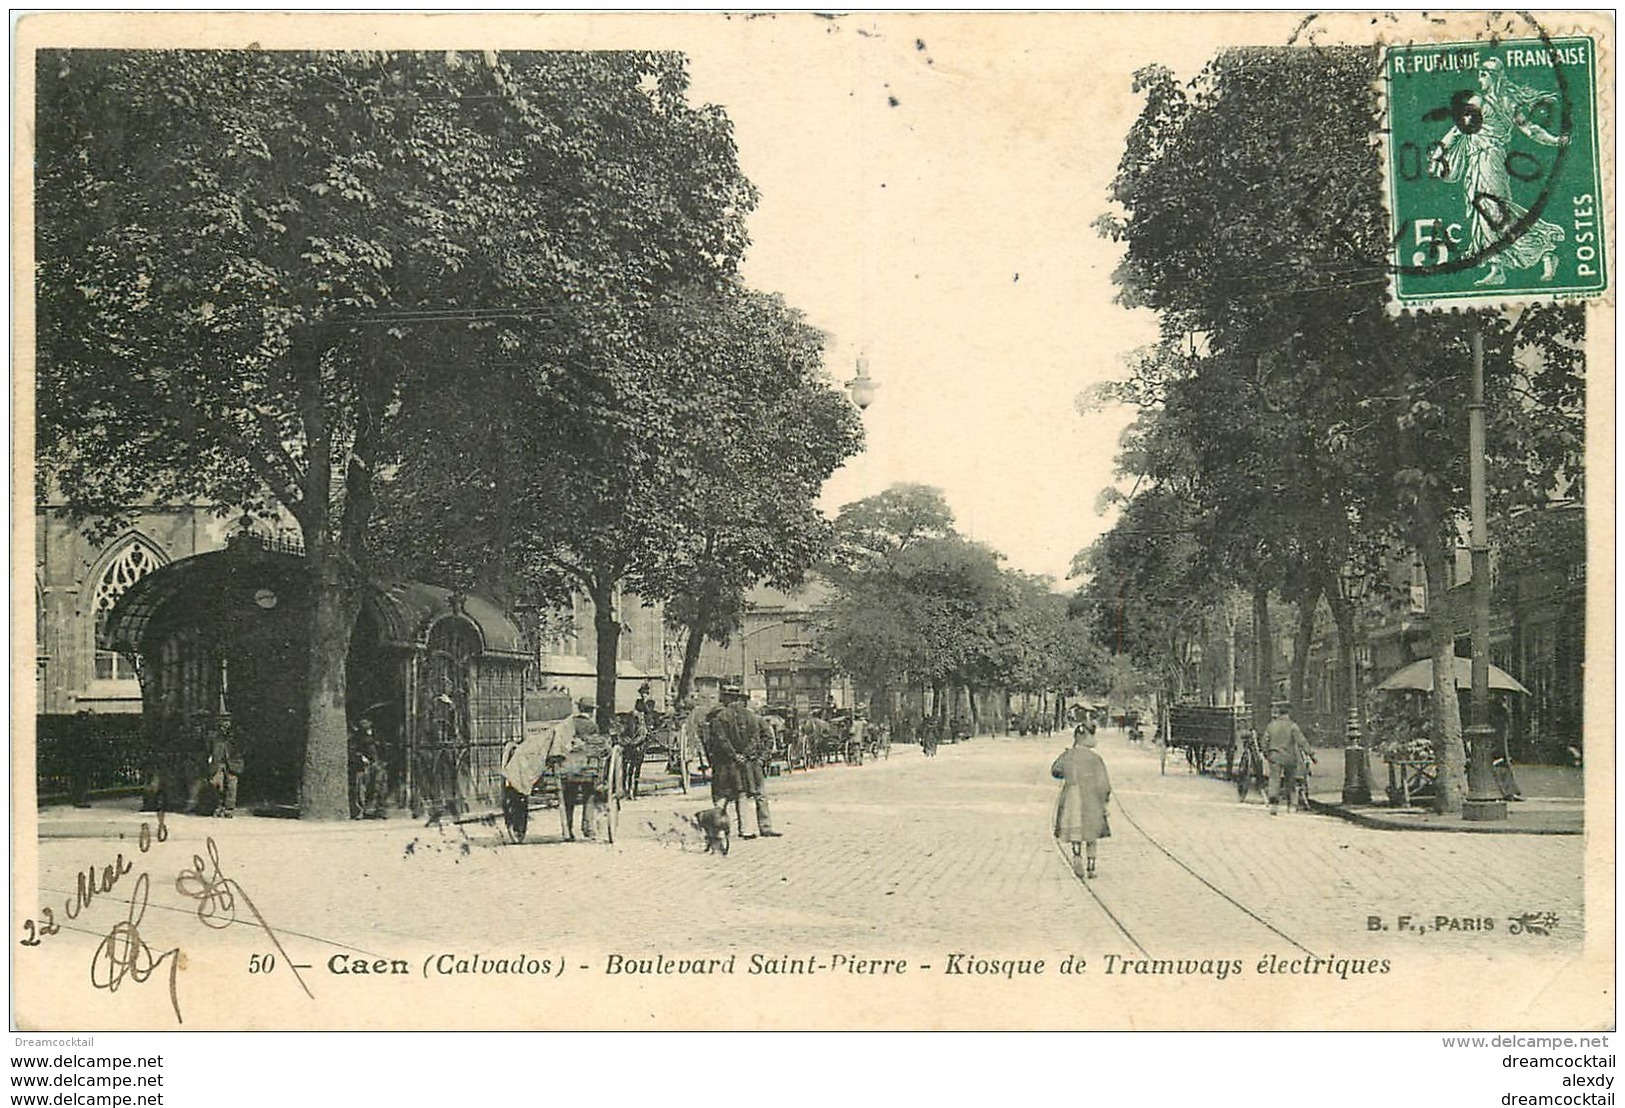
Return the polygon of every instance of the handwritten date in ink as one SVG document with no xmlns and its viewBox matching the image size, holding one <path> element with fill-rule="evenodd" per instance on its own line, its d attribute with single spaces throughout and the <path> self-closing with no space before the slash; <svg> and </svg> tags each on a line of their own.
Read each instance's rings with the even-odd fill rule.
<svg viewBox="0 0 1625 1108">
<path fill-rule="evenodd" d="M 76 875 L 74 894 L 63 901 L 62 914 L 68 921 L 75 921 L 100 897 L 109 894 L 134 867 L 134 863 L 120 851 L 108 863 L 88 865 Z M 22 946 L 40 946 L 43 939 L 59 934 L 61 929 L 54 907 L 43 906 L 37 919 L 25 919 L 22 924 L 23 938 L 19 941 Z M 138 854 L 147 854 L 155 843 L 168 840 L 169 834 L 164 818 L 164 812 L 157 813 L 156 826 L 144 821 L 140 826 L 137 840 Z"/>
</svg>

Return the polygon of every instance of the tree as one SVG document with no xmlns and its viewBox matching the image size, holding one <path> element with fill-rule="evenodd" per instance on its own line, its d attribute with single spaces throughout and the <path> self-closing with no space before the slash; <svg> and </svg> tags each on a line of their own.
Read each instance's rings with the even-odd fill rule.
<svg viewBox="0 0 1625 1108">
<path fill-rule="evenodd" d="M 330 819 L 348 814 L 344 658 L 372 555 L 369 540 L 377 480 L 411 451 L 414 420 L 481 413 L 462 391 L 475 373 L 525 373 L 564 396 L 592 389 L 597 370 L 632 337 L 629 321 L 661 286 L 725 276 L 741 253 L 754 193 L 738 172 L 729 125 L 719 111 L 688 106 L 683 59 L 656 53 L 468 54 L 88 51 L 41 55 L 35 216 L 39 298 L 38 399 L 40 466 L 80 515 L 116 516 L 144 497 L 201 500 L 227 510 L 286 511 L 300 526 L 314 583 L 303 813 Z"/>
<path fill-rule="evenodd" d="M 1064 598 L 1052 592 L 1049 581 L 1002 568 L 998 553 L 957 533 L 941 491 L 924 486 L 900 485 L 842 508 L 835 524 L 840 543 L 833 564 L 825 571 L 834 586 L 835 597 L 821 616 L 820 651 L 866 688 L 879 690 L 903 682 L 932 687 L 939 715 L 946 710 L 948 689 L 968 688 L 973 712 L 978 714 L 977 691 L 1001 688 L 1036 692 L 1077 687 L 1093 679 L 1097 659 L 1080 639 Z"/>
<path fill-rule="evenodd" d="M 1149 678 L 1159 695 L 1170 702 L 1184 697 L 1188 677 L 1185 659 L 1201 614 L 1224 590 L 1209 550 L 1199 539 L 1197 507 L 1176 481 L 1152 484 L 1124 502 L 1119 519 L 1110 531 L 1074 558 L 1071 576 L 1085 580 L 1072 600 L 1073 606 L 1088 622 L 1100 647 L 1117 658 L 1130 660 L 1135 670 Z"/>
<path fill-rule="evenodd" d="M 919 540 L 947 538 L 954 533 L 953 516 L 940 489 L 917 484 L 897 484 L 878 494 L 843 506 L 837 516 L 836 526 L 841 538 L 840 555 L 844 564 L 864 558 L 881 557 L 899 552 Z"/>
<path fill-rule="evenodd" d="M 641 595 L 666 601 L 668 622 L 680 625 L 686 636 L 677 697 L 688 698 L 702 642 L 708 637 L 723 645 L 742 622 L 746 590 L 763 581 L 785 588 L 799 587 L 807 571 L 829 554 L 834 530 L 815 505 L 821 488 L 837 467 L 861 447 L 861 425 L 849 402 L 833 388 L 821 369 L 823 337 L 778 297 L 730 288 L 719 298 L 684 305 L 692 330 L 685 354 L 700 367 L 713 399 L 704 414 L 709 425 L 694 426 L 685 453 L 670 460 L 672 471 L 682 480 L 668 502 L 672 510 L 670 541 L 661 558 L 634 571 Z"/>
<path fill-rule="evenodd" d="M 576 380 L 591 387 L 567 390 L 523 376 L 499 383 L 508 410 L 489 417 L 472 450 L 460 422 L 420 428 L 425 450 L 402 466 L 385 501 L 391 532 L 424 573 L 454 571 L 467 580 L 495 580 L 527 604 L 547 604 L 577 589 L 592 600 L 596 633 L 599 711 L 606 717 L 614 712 L 621 602 L 633 592 L 645 603 L 664 601 L 689 632 L 680 691 L 685 694 L 703 637 L 725 637 L 737 627 L 744 589 L 765 578 L 789 585 L 826 550 L 829 527 L 813 503 L 823 482 L 861 441 L 856 413 L 821 372 L 821 337 L 778 299 L 723 283 L 711 289 L 688 287 L 664 291 L 641 315 L 637 343 Z"/>
<path fill-rule="evenodd" d="M 1104 653 L 1094 641 L 1088 619 L 1072 616 L 1069 598 L 1054 591 L 1053 580 L 1005 570 L 1014 603 L 1001 615 L 996 638 L 995 664 L 999 682 L 1010 690 L 1039 695 L 1052 691 L 1073 691 L 1104 686 Z"/>
<path fill-rule="evenodd" d="M 1440 584 L 1465 486 L 1467 327 L 1457 318 L 1389 316 L 1382 302 L 1388 250 L 1375 153 L 1374 53 L 1365 50 L 1287 49 L 1223 53 L 1187 90 L 1163 70 L 1145 70 L 1136 79 L 1148 102 L 1129 136 L 1112 195 L 1120 210 L 1099 225 L 1126 245 L 1119 277 L 1124 302 L 1152 307 L 1162 316 L 1164 349 L 1192 352 L 1173 379 L 1157 379 L 1159 401 L 1191 388 L 1204 399 L 1186 405 L 1169 437 L 1189 438 L 1194 498 L 1234 535 L 1272 535 L 1272 546 L 1223 544 L 1226 562 L 1267 613 L 1258 589 L 1280 589 L 1307 606 L 1315 594 L 1337 595 L 1336 576 L 1360 546 L 1398 537 L 1414 546 Z M 1571 308 L 1536 308 L 1517 317 L 1481 314 L 1468 325 L 1482 329 L 1493 368 L 1490 446 L 1499 509 L 1540 500 L 1578 471 L 1579 313 Z M 1460 808 L 1462 748 L 1453 698 L 1440 696 L 1437 703 L 1445 807 Z M 1431 589 L 1437 656 L 1451 625 L 1442 587 Z"/>
</svg>

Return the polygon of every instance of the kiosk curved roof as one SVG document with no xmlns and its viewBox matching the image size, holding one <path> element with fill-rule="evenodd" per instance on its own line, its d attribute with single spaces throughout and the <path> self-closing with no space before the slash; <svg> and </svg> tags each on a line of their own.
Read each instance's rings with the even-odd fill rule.
<svg viewBox="0 0 1625 1108">
<path fill-rule="evenodd" d="M 441 618 L 461 614 L 470 620 L 480 632 L 483 653 L 527 657 L 528 652 L 518 627 L 490 600 L 476 594 L 454 594 L 451 590 L 418 582 L 399 582 L 388 584 L 376 584 L 368 600 L 370 610 L 379 625 L 381 638 L 393 646 L 413 646 L 424 640 L 430 626 Z"/>
<path fill-rule="evenodd" d="M 130 586 L 115 604 L 99 635 L 98 647 L 130 655 L 139 654 L 153 625 L 198 616 L 225 597 L 255 585 L 291 602 L 302 602 L 309 591 L 304 558 L 255 548 L 245 551 L 235 547 L 185 558 L 156 569 Z M 423 641 L 433 623 L 444 617 L 463 615 L 480 633 L 483 653 L 522 658 L 529 655 L 519 628 L 492 600 L 475 594 L 456 594 L 447 589 L 418 582 L 372 583 L 363 603 L 379 629 L 380 639 L 391 646 L 412 647 Z"/>
</svg>

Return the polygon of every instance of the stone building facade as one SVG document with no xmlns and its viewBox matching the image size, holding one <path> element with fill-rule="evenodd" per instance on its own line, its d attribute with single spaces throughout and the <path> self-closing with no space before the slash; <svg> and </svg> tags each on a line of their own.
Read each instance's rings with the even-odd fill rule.
<svg viewBox="0 0 1625 1108">
<path fill-rule="evenodd" d="M 105 541 L 94 540 L 53 505 L 35 512 L 35 678 L 37 714 L 140 713 L 142 696 L 135 671 L 127 658 L 96 648 L 97 628 L 124 590 L 152 570 L 191 555 L 222 549 L 234 523 L 198 506 L 152 507 L 137 513 L 130 524 Z"/>
</svg>

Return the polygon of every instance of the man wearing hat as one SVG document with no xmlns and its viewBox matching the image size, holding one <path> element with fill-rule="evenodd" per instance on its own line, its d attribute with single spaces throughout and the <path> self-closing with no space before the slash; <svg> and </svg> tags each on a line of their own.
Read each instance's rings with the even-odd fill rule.
<svg viewBox="0 0 1625 1108">
<path fill-rule="evenodd" d="M 1277 701 L 1272 704 L 1272 720 L 1264 731 L 1263 743 L 1270 768 L 1269 793 L 1270 814 L 1277 814 L 1284 785 L 1290 809 L 1301 767 L 1313 758 L 1313 753 L 1301 729 L 1291 717 L 1289 702 Z"/>
<path fill-rule="evenodd" d="M 723 706 L 712 719 L 715 746 L 719 756 L 712 759 L 714 781 L 726 773 L 720 763 L 731 756 L 737 775 L 737 792 L 734 797 L 739 838 L 754 838 L 744 831 L 743 797 L 753 799 L 758 833 L 761 837 L 781 837 L 772 827 L 768 799 L 765 795 L 765 775 L 761 759 L 767 752 L 769 738 L 761 721 L 749 707 L 746 696 L 740 686 L 728 685 L 722 689 Z M 726 795 L 721 806 L 726 807 Z"/>
<path fill-rule="evenodd" d="M 562 774 L 562 786 L 567 841 L 574 841 L 574 811 L 579 806 L 582 810 L 580 824 L 582 839 L 594 839 L 594 817 L 595 795 L 600 784 L 597 771 L 588 768 L 590 760 L 596 759 L 600 766 L 609 749 L 608 743 L 600 733 L 595 716 L 596 703 L 592 697 L 582 697 L 577 702 L 577 711 L 569 720 L 573 732 L 566 764 Z"/>
<path fill-rule="evenodd" d="M 384 811 L 387 771 L 376 734 L 374 722 L 370 716 L 363 716 L 356 725 L 351 747 L 354 790 L 352 818 L 359 819 L 371 818 L 378 819 L 384 818 Z"/>
</svg>

